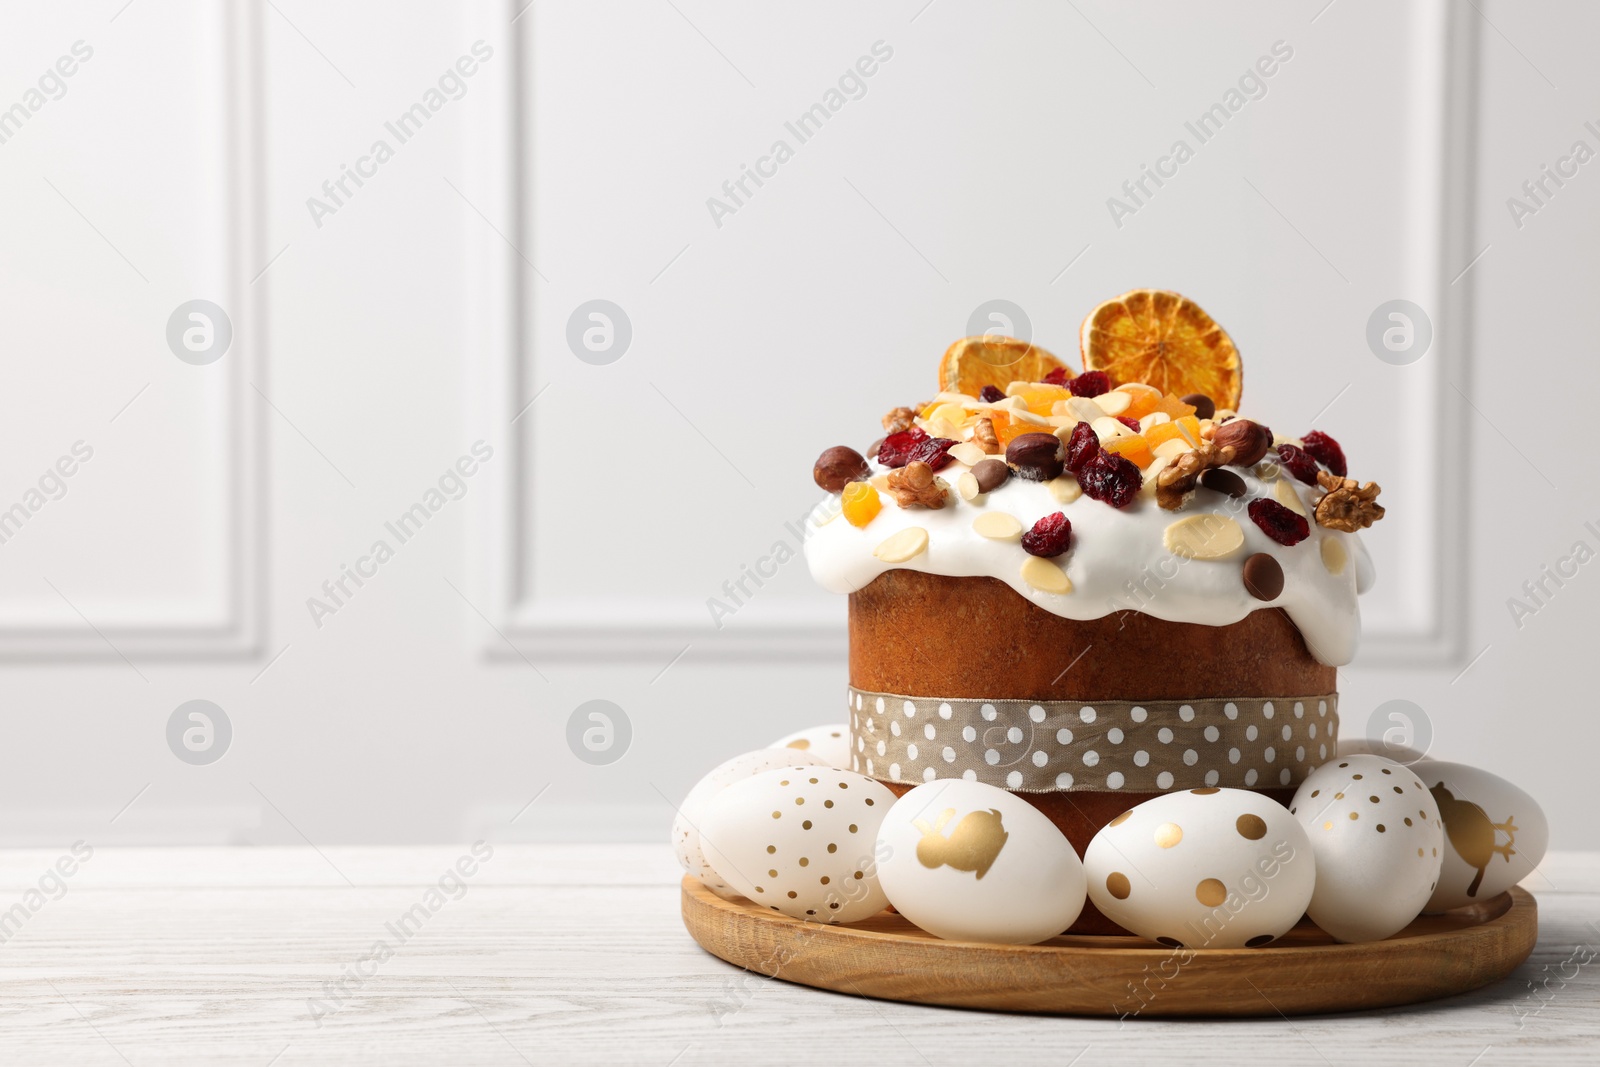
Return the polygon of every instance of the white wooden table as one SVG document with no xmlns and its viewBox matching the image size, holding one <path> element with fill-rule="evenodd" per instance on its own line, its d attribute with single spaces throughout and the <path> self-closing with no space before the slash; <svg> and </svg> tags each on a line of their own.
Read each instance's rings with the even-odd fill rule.
<svg viewBox="0 0 1600 1067">
<path fill-rule="evenodd" d="M 1517 975 L 1496 987 L 1431 1005 L 1350 1016 L 1198 1023 L 1018 1017 L 878 1002 L 826 993 L 746 974 L 700 951 L 678 922 L 678 870 L 665 846 L 500 846 L 447 896 L 427 897 L 464 848 L 194 849 L 99 849 L 67 878 L 45 876 L 65 853 L 37 849 L 0 854 L 0 1064 L 218 1064 L 287 1067 L 311 1063 L 460 1064 L 895 1064 L 1106 1063 L 1497 1064 L 1600 1063 L 1600 854 L 1558 854 L 1527 883 L 1539 899 L 1542 929 L 1538 950 Z"/>
</svg>

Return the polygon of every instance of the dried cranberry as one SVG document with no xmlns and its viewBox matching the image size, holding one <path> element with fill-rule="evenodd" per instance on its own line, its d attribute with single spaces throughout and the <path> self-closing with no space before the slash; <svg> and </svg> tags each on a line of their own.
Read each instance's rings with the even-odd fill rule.
<svg viewBox="0 0 1600 1067">
<path fill-rule="evenodd" d="M 1049 371 L 1043 380 L 1043 384 L 1062 386 L 1067 384 L 1069 372 L 1065 367 L 1058 367 Z"/>
<path fill-rule="evenodd" d="M 1347 476 L 1347 463 L 1342 449 L 1338 442 L 1325 433 L 1314 430 L 1305 435 L 1303 439 L 1304 450 L 1327 467 L 1336 476 L 1343 477 Z"/>
<path fill-rule="evenodd" d="M 1065 457 L 1067 469 L 1076 476 L 1089 461 L 1101 452 L 1101 446 L 1098 437 L 1087 422 L 1079 422 L 1075 426 L 1068 440 Z"/>
<path fill-rule="evenodd" d="M 1077 477 L 1086 495 L 1117 508 L 1125 507 L 1135 499 L 1143 481 L 1140 469 L 1132 462 L 1121 456 L 1101 451 L 1082 468 Z"/>
<path fill-rule="evenodd" d="M 1093 398 L 1111 390 L 1111 384 L 1107 375 L 1100 371 L 1088 371 L 1069 381 L 1068 386 L 1074 396 Z"/>
<path fill-rule="evenodd" d="M 979 400 L 988 403 L 994 403 L 1003 400 L 1005 396 L 1004 392 L 994 385 L 990 384 L 986 384 L 982 388 L 979 395 Z"/>
<path fill-rule="evenodd" d="M 1141 432 L 1141 427 L 1138 420 L 1125 416 L 1117 416 L 1116 420 L 1137 434 Z"/>
<path fill-rule="evenodd" d="M 954 460 L 947 452 L 957 443 L 954 439 L 934 438 L 929 437 L 919 442 L 913 449 L 909 461 L 923 461 L 934 471 L 941 470 Z"/>
<path fill-rule="evenodd" d="M 912 454 L 913 450 L 923 441 L 928 439 L 926 432 L 917 426 L 906 430 L 891 434 L 884 438 L 878 452 L 879 462 L 892 468 L 899 468 L 917 457 Z"/>
<path fill-rule="evenodd" d="M 1278 543 L 1287 546 L 1295 545 L 1309 536 L 1309 524 L 1307 519 L 1275 500 L 1260 498 L 1252 501 L 1248 506 L 1248 515 L 1264 533 Z"/>
<path fill-rule="evenodd" d="M 1022 535 L 1021 546 L 1031 555 L 1048 558 L 1058 556 L 1068 550 L 1071 534 L 1071 521 L 1061 512 L 1056 512 L 1039 519 L 1030 530 Z"/>
<path fill-rule="evenodd" d="M 1311 454 L 1291 444 L 1284 443 L 1277 448 L 1282 465 L 1299 480 L 1308 485 L 1317 485 L 1318 466 L 1316 461 Z"/>
</svg>

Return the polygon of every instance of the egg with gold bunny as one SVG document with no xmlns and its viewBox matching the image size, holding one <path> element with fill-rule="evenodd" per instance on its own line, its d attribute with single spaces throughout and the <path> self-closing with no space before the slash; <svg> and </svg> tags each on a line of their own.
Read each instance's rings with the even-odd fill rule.
<svg viewBox="0 0 1600 1067">
<path fill-rule="evenodd" d="M 878 877 L 888 899 L 909 922 L 943 939 L 1010 944 L 1034 944 L 1062 933 L 1077 919 L 1086 897 L 1084 869 L 1070 843 L 1046 816 L 1015 794 L 980 782 L 944 778 L 915 787 L 895 802 L 881 823 L 877 837 Z"/>
</svg>

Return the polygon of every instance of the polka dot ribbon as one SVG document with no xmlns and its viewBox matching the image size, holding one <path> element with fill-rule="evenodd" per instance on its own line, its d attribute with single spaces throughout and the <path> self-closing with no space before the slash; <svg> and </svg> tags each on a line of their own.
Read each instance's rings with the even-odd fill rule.
<svg viewBox="0 0 1600 1067">
<path fill-rule="evenodd" d="M 872 777 L 907 784 L 958 777 L 1021 792 L 1082 791 L 1158 792 L 1203 787 L 1269 788 L 1295 787 L 1321 763 L 1337 755 L 1337 695 L 1148 701 L 1039 701 L 952 699 L 869 692 L 849 688 L 852 770 Z"/>
</svg>

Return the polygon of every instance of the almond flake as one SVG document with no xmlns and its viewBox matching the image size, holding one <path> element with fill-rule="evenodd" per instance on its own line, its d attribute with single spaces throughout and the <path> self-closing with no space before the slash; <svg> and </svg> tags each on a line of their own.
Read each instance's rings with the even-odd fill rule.
<svg viewBox="0 0 1600 1067">
<path fill-rule="evenodd" d="M 1030 587 L 1043 592 L 1062 595 L 1071 593 L 1073 589 L 1072 583 L 1060 566 L 1049 559 L 1030 555 L 1020 568 L 1021 579 Z"/>
<path fill-rule="evenodd" d="M 951 447 L 948 454 L 960 462 L 970 467 L 987 458 L 987 454 L 977 444 L 967 441 Z"/>
<path fill-rule="evenodd" d="M 991 540 L 1004 541 L 1019 541 L 1022 533 L 1022 524 L 1016 517 L 1008 513 L 999 511 L 988 511 L 979 515 L 972 523 L 973 530 L 980 535 Z"/>
<path fill-rule="evenodd" d="M 873 554 L 882 561 L 894 564 L 903 563 L 926 551 L 929 538 L 926 529 L 919 527 L 909 527 L 892 535 L 879 544 Z"/>
<path fill-rule="evenodd" d="M 1279 479 L 1274 485 L 1274 493 L 1279 503 L 1303 517 L 1308 517 L 1308 513 L 1298 493 L 1291 482 L 1285 479 Z"/>
<path fill-rule="evenodd" d="M 1134 436 L 1133 432 L 1125 425 L 1119 421 L 1108 416 L 1102 416 L 1091 421 L 1090 425 L 1102 443 L 1122 437 Z"/>
<path fill-rule="evenodd" d="M 1172 421 L 1170 415 L 1165 412 L 1152 412 L 1141 417 L 1138 421 L 1142 432 L 1147 431 L 1154 426 Z"/>
<path fill-rule="evenodd" d="M 1328 536 L 1321 539 L 1320 551 L 1322 562 L 1330 574 L 1337 576 L 1343 572 L 1348 562 L 1348 553 L 1341 539 L 1336 536 Z"/>
<path fill-rule="evenodd" d="M 1162 537 L 1166 548 L 1175 555 L 1200 560 L 1217 560 L 1226 558 L 1236 552 L 1244 544 L 1243 529 L 1232 519 L 1218 514 L 1197 514 L 1178 520 L 1167 527 Z"/>
<path fill-rule="evenodd" d="M 1113 416 L 1121 415 L 1132 404 L 1132 396 L 1124 392 L 1111 391 L 1091 399 L 1108 415 Z"/>
<path fill-rule="evenodd" d="M 1172 459 L 1180 455 L 1194 450 L 1194 446 L 1179 438 L 1169 438 L 1156 446 L 1152 453 L 1158 458 Z"/>
<path fill-rule="evenodd" d="M 1046 482 L 1046 486 L 1055 502 L 1062 504 L 1069 504 L 1082 497 L 1082 487 L 1075 477 L 1062 476 Z"/>
<path fill-rule="evenodd" d="M 1067 411 L 1075 420 L 1093 423 L 1095 419 L 1105 417 L 1107 413 L 1094 398 L 1079 397 L 1075 396 L 1060 402 L 1065 405 Z"/>
<path fill-rule="evenodd" d="M 987 496 L 980 491 L 979 484 L 975 476 L 969 471 L 961 474 L 957 481 L 957 491 L 963 500 L 975 504 L 980 503 Z"/>
</svg>

